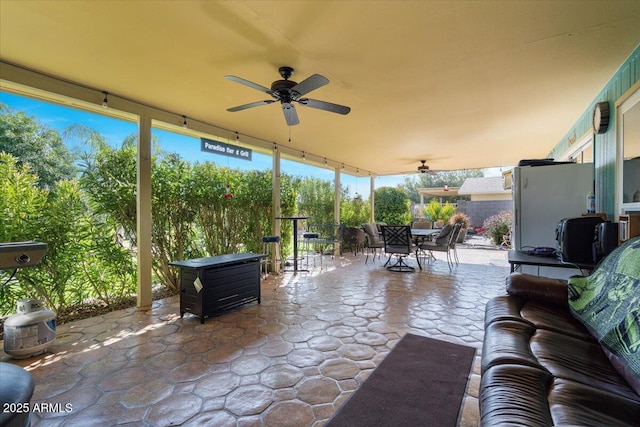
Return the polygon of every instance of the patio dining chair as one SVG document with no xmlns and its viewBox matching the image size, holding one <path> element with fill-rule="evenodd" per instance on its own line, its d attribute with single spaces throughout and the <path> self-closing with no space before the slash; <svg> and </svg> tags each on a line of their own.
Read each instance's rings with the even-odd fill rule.
<svg viewBox="0 0 640 427">
<path fill-rule="evenodd" d="M 368 261 L 369 253 L 373 251 L 373 259 L 374 261 L 377 254 L 379 258 L 380 256 L 377 249 L 384 249 L 384 242 L 381 235 L 378 231 L 378 227 L 373 223 L 365 223 L 361 225 L 365 233 L 365 241 L 364 243 L 366 252 L 365 265 Z"/>
<path fill-rule="evenodd" d="M 343 230 L 343 237 L 342 241 L 344 247 L 351 247 L 355 256 L 362 249 L 364 252 L 364 246 L 366 238 L 365 232 L 361 228 L 355 227 L 345 227 Z"/>
<path fill-rule="evenodd" d="M 411 228 L 407 225 L 383 225 L 381 228 L 383 236 L 385 253 L 389 254 L 389 258 L 385 264 L 387 270 L 401 272 L 411 272 L 416 269 L 405 262 L 405 258 L 410 256 L 416 248 L 412 241 Z M 395 264 L 389 265 L 392 256 L 396 256 L 397 260 Z M 419 258 L 417 257 L 418 266 L 422 270 Z"/>
<path fill-rule="evenodd" d="M 432 252 L 445 252 L 447 257 L 447 262 L 450 270 L 452 269 L 454 264 L 458 266 L 459 262 L 455 246 L 456 241 L 462 225 L 458 223 L 448 227 L 446 225 L 440 234 L 439 233 L 434 241 L 425 241 L 417 245 L 416 256 L 419 260 L 420 253 L 424 254 L 428 253 L 430 258 L 436 259 Z"/>
</svg>

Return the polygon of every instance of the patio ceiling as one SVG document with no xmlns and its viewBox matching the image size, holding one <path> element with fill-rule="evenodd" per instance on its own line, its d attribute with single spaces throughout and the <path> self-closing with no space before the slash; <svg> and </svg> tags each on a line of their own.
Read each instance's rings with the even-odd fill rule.
<svg viewBox="0 0 640 427">
<path fill-rule="evenodd" d="M 238 132 L 282 144 L 382 175 L 414 171 L 423 158 L 432 169 L 447 170 L 512 165 L 520 159 L 545 157 L 586 109 L 618 68 L 640 42 L 640 1 L 475 1 L 425 2 L 235 1 L 221 2 L 205 1 L 0 1 L 0 60 Z M 223 78 L 229 73 L 266 86 L 279 78 L 278 67 L 287 65 L 297 69 L 293 79 L 298 82 L 317 72 L 332 81 L 308 96 L 352 107 L 347 117 L 297 106 L 301 124 L 288 129 L 277 103 L 231 114 L 226 108 L 265 99 L 269 96 Z"/>
</svg>

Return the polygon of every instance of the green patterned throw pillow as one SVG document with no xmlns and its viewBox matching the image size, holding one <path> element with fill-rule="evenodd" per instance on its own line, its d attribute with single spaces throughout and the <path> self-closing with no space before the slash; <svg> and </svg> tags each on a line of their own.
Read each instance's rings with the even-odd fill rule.
<svg viewBox="0 0 640 427">
<path fill-rule="evenodd" d="M 598 340 L 604 346 L 626 365 L 625 374 L 630 372 L 632 377 L 630 382 L 632 386 L 640 383 L 640 236 L 627 241 L 607 256 L 593 273 L 586 277 L 574 277 L 569 280 L 569 303 L 572 314 L 585 325 Z"/>
</svg>

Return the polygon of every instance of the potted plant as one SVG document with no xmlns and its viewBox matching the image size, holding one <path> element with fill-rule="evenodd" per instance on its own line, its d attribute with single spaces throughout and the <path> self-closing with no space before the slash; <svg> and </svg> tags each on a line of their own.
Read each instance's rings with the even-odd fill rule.
<svg viewBox="0 0 640 427">
<path fill-rule="evenodd" d="M 456 243 L 463 243 L 466 237 L 467 230 L 471 225 L 469 217 L 465 214 L 461 212 L 457 212 L 452 215 L 449 220 L 449 223 L 453 225 L 456 224 L 461 224 L 460 232 L 456 241 Z"/>
</svg>

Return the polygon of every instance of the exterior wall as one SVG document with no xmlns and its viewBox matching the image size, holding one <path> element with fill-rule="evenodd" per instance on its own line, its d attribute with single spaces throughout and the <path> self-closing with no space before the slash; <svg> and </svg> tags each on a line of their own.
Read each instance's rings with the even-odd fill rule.
<svg viewBox="0 0 640 427">
<path fill-rule="evenodd" d="M 511 200 L 472 201 L 458 200 L 457 205 L 457 212 L 463 212 L 470 218 L 472 227 L 482 227 L 486 219 L 502 211 L 512 211 L 513 205 Z"/>
<path fill-rule="evenodd" d="M 615 208 L 616 154 L 617 145 L 616 101 L 629 89 L 640 80 L 640 44 L 622 65 L 602 90 L 595 98 L 582 115 L 565 136 L 550 153 L 548 157 L 558 158 L 569 149 L 573 142 L 580 139 L 585 134 L 592 132 L 592 114 L 594 106 L 598 102 L 608 101 L 610 109 L 610 118 L 607 133 L 594 135 L 594 155 L 596 208 L 596 212 L 605 212 L 609 218 L 615 218 L 618 212 L 614 212 Z"/>
<path fill-rule="evenodd" d="M 497 194 L 475 194 L 471 195 L 471 200 L 474 201 L 481 201 L 504 200 L 512 200 L 512 195 L 509 191 L 509 193 Z"/>
</svg>

